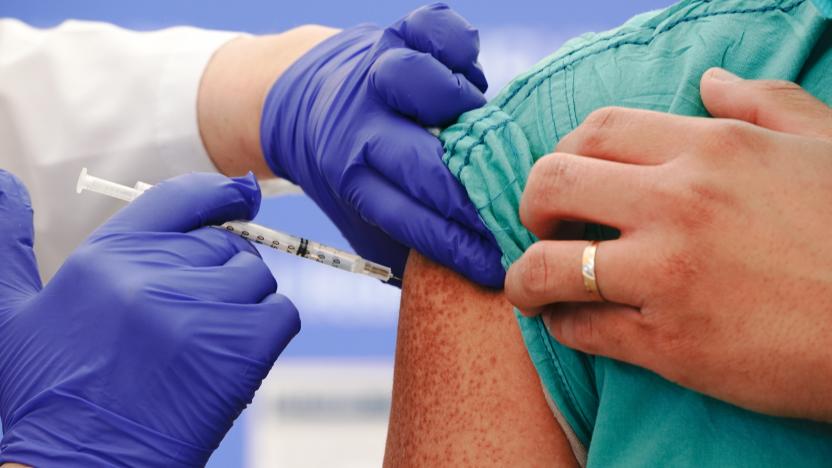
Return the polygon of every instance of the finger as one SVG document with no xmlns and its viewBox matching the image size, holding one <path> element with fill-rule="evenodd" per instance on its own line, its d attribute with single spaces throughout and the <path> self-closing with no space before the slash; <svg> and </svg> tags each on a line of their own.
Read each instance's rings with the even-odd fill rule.
<svg viewBox="0 0 832 468">
<path fill-rule="evenodd" d="M 649 193 L 650 175 L 646 168 L 562 153 L 554 153 L 538 160 L 531 169 L 522 197 L 519 210 L 521 222 L 540 239 L 550 238 L 562 220 L 572 220 L 589 221 L 616 227 L 625 230 L 644 221 L 647 216 L 645 212 L 650 201 Z"/>
<path fill-rule="evenodd" d="M 246 252 L 259 257 L 259 253 L 250 242 L 217 228 L 211 227 L 204 227 L 188 233 L 156 232 L 128 233 L 111 233 L 106 236 L 109 250 L 118 251 L 137 257 L 153 258 L 155 262 L 165 262 L 169 266 L 176 268 L 185 266 L 198 267 L 209 267 L 222 265 L 237 254 L 241 252 Z M 98 239 L 91 237 L 91 243 L 95 243 Z"/>
<path fill-rule="evenodd" d="M 582 273 L 583 253 L 589 242 L 585 241 L 539 241 L 531 246 L 507 271 L 505 283 L 506 298 L 526 315 L 539 315 L 549 304 L 567 302 L 590 302 L 602 300 L 598 294 L 588 292 L 585 286 Z M 599 242 L 596 250 L 594 269 L 596 281 L 601 295 L 607 301 L 641 307 L 643 294 L 641 285 L 646 261 L 640 261 L 633 241 L 625 239 Z"/>
<path fill-rule="evenodd" d="M 258 333 L 250 342 L 253 357 L 264 362 L 274 363 L 294 336 L 299 333 L 301 326 L 300 318 L 297 310 L 293 303 L 285 296 L 275 293 L 267 296 L 251 311 L 256 315 L 256 319 L 259 324 Z"/>
<path fill-rule="evenodd" d="M 637 309 L 616 304 L 596 303 L 567 303 L 553 306 L 544 314 L 543 321 L 552 336 L 560 343 L 570 348 L 594 355 L 600 355 L 635 364 L 647 362 L 649 351 L 646 345 L 648 329 L 642 316 Z"/>
<path fill-rule="evenodd" d="M 652 111 L 614 107 L 605 107 L 592 112 L 577 128 L 560 140 L 556 147 L 556 151 L 639 165 L 657 165 L 671 160 L 680 154 L 680 150 L 694 142 L 698 129 L 704 126 L 701 118 L 687 117 Z"/>
<path fill-rule="evenodd" d="M 394 185 L 397 189 L 443 217 L 453 220 L 486 237 L 490 236 L 490 232 L 484 226 L 475 207 L 471 202 L 464 188 L 448 169 L 442 160 L 443 149 L 439 141 L 426 131 L 403 118 L 398 118 L 393 123 L 387 118 L 384 132 L 375 131 L 363 139 L 367 142 L 365 157 L 367 164 Z M 355 188 L 365 190 L 371 186 Z"/>
<path fill-rule="evenodd" d="M 272 273 L 260 257 L 248 252 L 239 252 L 228 260 L 224 265 L 178 269 L 171 275 L 170 282 L 177 290 L 205 301 L 232 304 L 256 304 L 268 295 L 276 291 L 277 283 Z"/>
<path fill-rule="evenodd" d="M 245 378 L 255 379 L 243 387 L 255 388 L 266 375 L 279 355 L 288 343 L 300 331 L 300 320 L 297 310 L 290 300 L 283 295 L 272 293 L 263 298 L 260 303 L 254 304 L 236 305 L 232 307 L 225 303 L 198 301 L 183 301 L 180 306 L 184 317 L 187 310 L 193 318 L 192 326 L 196 327 L 194 335 L 209 338 L 193 341 L 207 347 L 206 351 L 213 356 L 212 360 L 221 361 L 225 359 L 243 360 L 246 371 Z"/>
<path fill-rule="evenodd" d="M 143 231 L 156 231 L 185 232 L 207 225 L 217 225 L 229 220 L 252 219 L 258 211 L 261 197 L 259 188 L 253 174 L 236 178 L 229 178 L 218 174 L 200 173 L 192 173 L 167 180 L 150 189 L 116 214 L 96 232 L 101 233 Z"/>
<path fill-rule="evenodd" d="M 42 288 L 33 247 L 34 243 L 33 212 L 28 192 L 22 182 L 14 175 L 0 168 L 0 260 L 0 303 L 7 303 L 13 297 L 26 297 Z"/>
<path fill-rule="evenodd" d="M 371 220 L 389 235 L 403 244 L 415 249 L 435 261 L 462 274 L 476 282 L 496 289 L 503 284 L 504 272 L 500 260 L 501 255 L 492 236 L 483 236 L 473 230 L 437 213 L 406 194 L 373 171 L 364 171 L 355 175 L 347 192 L 347 201 L 367 220 Z M 362 187 L 374 187 L 372 193 L 359 189 Z"/>
<path fill-rule="evenodd" d="M 429 54 L 403 48 L 394 48 L 383 53 L 373 65 L 370 71 L 370 84 L 381 97 L 391 108 L 404 115 L 413 118 L 422 125 L 431 126 L 443 126 L 451 122 L 464 112 L 480 107 L 486 103 L 484 95 L 460 73 L 454 73 Z"/>
<path fill-rule="evenodd" d="M 795 83 L 776 80 L 745 80 L 721 68 L 711 68 L 703 74 L 700 84 L 700 89 L 703 102 L 710 113 L 715 117 L 737 119 L 777 131 L 821 138 L 832 141 L 832 108 L 816 98 Z"/>
<path fill-rule="evenodd" d="M 429 53 L 453 71 L 461 73 L 472 83 L 484 93 L 487 88 L 487 82 L 481 67 L 477 61 L 479 50 L 479 37 L 477 29 L 461 16 L 444 4 L 436 3 L 416 10 L 393 26 L 403 38 L 407 46 L 422 52 Z"/>
<path fill-rule="evenodd" d="M 190 232 L 181 237 L 182 246 L 174 249 L 183 255 L 183 264 L 199 267 L 218 266 L 224 264 L 239 253 L 244 252 L 259 258 L 260 254 L 252 243 L 236 235 L 230 233 L 221 228 L 209 227 L 203 227 Z"/>
</svg>

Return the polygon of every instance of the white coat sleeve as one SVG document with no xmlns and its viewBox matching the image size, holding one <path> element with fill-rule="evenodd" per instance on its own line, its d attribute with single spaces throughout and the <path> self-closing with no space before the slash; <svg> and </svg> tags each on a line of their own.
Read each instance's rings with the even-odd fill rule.
<svg viewBox="0 0 832 468">
<path fill-rule="evenodd" d="M 35 214 L 36 250 L 43 278 L 51 277 L 69 253 L 94 229 L 122 205 L 116 201 L 92 194 L 76 194 L 74 188 L 80 169 L 87 166 L 92 174 L 130 185 L 139 180 L 150 183 L 191 171 L 215 171 L 199 136 L 196 108 L 198 87 L 202 73 L 214 51 L 238 34 L 181 27 L 149 32 L 128 31 L 105 23 L 68 21 L 53 29 L 39 30 L 12 19 L 0 19 L 0 167 L 20 177 L 30 191 Z"/>
</svg>

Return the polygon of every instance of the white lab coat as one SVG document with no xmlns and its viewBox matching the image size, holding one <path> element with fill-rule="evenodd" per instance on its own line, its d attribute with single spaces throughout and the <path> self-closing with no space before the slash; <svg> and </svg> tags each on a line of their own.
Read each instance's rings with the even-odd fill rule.
<svg viewBox="0 0 832 468">
<path fill-rule="evenodd" d="M 94 194 L 75 194 L 75 185 L 80 169 L 87 166 L 92 174 L 130 185 L 139 180 L 151 183 L 186 172 L 215 170 L 204 149 L 197 125 L 196 103 L 200 77 L 213 52 L 237 34 L 180 27 L 151 32 L 133 32 L 103 23 L 68 21 L 53 29 L 39 30 L 12 19 L 0 19 L 0 167 L 19 176 L 29 189 L 35 214 L 36 250 L 43 278 L 51 277 L 69 253 L 96 227 L 123 204 Z"/>
</svg>

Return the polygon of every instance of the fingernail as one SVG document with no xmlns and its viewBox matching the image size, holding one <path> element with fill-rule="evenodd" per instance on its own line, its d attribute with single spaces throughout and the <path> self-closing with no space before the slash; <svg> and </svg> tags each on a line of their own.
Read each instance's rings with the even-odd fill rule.
<svg viewBox="0 0 832 468">
<path fill-rule="evenodd" d="M 734 82 L 742 80 L 740 77 L 722 68 L 714 67 L 716 68 L 711 68 L 708 72 L 708 77 L 712 79 L 729 82 Z"/>
</svg>

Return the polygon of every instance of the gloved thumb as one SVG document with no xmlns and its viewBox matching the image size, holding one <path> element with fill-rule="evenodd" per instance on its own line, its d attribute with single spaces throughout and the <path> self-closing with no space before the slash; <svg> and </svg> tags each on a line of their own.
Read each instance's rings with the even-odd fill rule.
<svg viewBox="0 0 832 468">
<path fill-rule="evenodd" d="M 33 247 L 34 242 L 33 213 L 28 191 L 19 179 L 10 173 L 0 169 L 0 311 L 11 302 L 27 298 L 41 289 L 41 283 Z"/>
<path fill-rule="evenodd" d="M 771 130 L 825 139 L 832 141 L 832 109 L 796 84 L 791 82 L 778 80 L 745 80 L 721 68 L 711 68 L 703 74 L 700 84 L 701 97 L 708 111 L 715 117 L 742 120 Z"/>
<path fill-rule="evenodd" d="M 460 73 L 484 94 L 488 86 L 486 78 L 478 61 L 479 49 L 479 35 L 477 29 L 447 5 L 442 3 L 435 3 L 417 9 L 391 27 L 401 35 L 409 48 L 429 54 L 454 72 Z"/>
<path fill-rule="evenodd" d="M 370 73 L 371 85 L 390 107 L 426 126 L 444 126 L 456 119 L 462 113 L 480 107 L 486 103 L 486 99 L 482 93 L 462 75 L 452 72 L 430 55 L 403 48 L 394 48 L 383 53 L 372 67 Z"/>
</svg>

